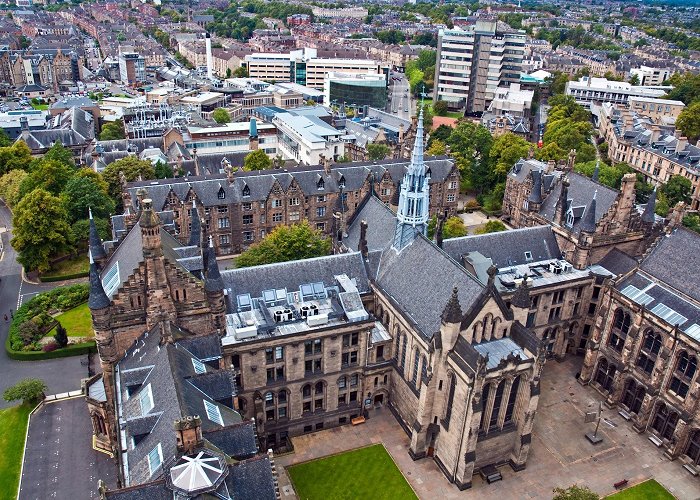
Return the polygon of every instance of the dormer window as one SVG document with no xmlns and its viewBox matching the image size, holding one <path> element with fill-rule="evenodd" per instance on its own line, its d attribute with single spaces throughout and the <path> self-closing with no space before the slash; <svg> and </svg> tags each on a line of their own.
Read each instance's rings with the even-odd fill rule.
<svg viewBox="0 0 700 500">
<path fill-rule="evenodd" d="M 242 192 L 242 196 L 246 197 L 249 196 L 250 196 L 250 190 L 249 186 L 245 185 L 243 188 Z"/>
<path fill-rule="evenodd" d="M 528 263 L 529 262 L 533 260 L 532 254 L 530 251 L 526 251 L 525 253 L 524 251 L 525 259 Z"/>
<path fill-rule="evenodd" d="M 569 227 L 573 227 L 574 223 L 574 218 L 573 211 L 569 210 L 567 213 L 566 218 L 566 225 Z"/>
<path fill-rule="evenodd" d="M 344 190 L 346 182 L 344 177 L 342 174 L 341 176 L 338 183 L 340 188 L 343 188 Z"/>
<path fill-rule="evenodd" d="M 226 198 L 226 194 L 224 189 L 221 187 L 218 192 L 218 199 L 224 199 Z"/>
<path fill-rule="evenodd" d="M 323 178 L 319 178 L 319 179 L 317 183 L 317 189 L 322 190 L 325 188 L 325 182 Z"/>
</svg>

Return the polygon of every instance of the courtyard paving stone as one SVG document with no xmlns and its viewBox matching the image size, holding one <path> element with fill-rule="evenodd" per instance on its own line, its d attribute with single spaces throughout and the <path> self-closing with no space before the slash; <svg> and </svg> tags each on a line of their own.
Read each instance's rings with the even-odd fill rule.
<svg viewBox="0 0 700 500">
<path fill-rule="evenodd" d="M 504 479 L 488 486 L 479 476 L 474 476 L 472 489 L 461 491 L 449 482 L 431 459 L 412 461 L 407 452 L 410 440 L 387 409 L 373 410 L 365 424 L 354 427 L 345 426 L 293 438 L 295 452 L 276 458 L 283 498 L 291 500 L 295 496 L 285 469 L 289 465 L 375 443 L 383 443 L 404 475 L 421 499 L 495 499 L 499 500 L 528 498 L 541 499 L 551 498 L 553 488 L 570 486 L 575 483 L 587 486 L 601 495 L 613 494 L 615 482 L 625 478 L 632 485 L 653 477 L 680 500 L 700 499 L 700 481 L 689 474 L 678 460 L 670 461 L 647 438 L 647 434 L 639 434 L 614 410 L 604 409 L 599 433 L 605 440 L 595 447 L 585 439 L 584 433 L 593 430 L 595 424 L 583 424 L 583 417 L 586 412 L 595 410 L 603 397 L 593 389 L 579 385 L 573 376 L 580 368 L 581 358 L 572 358 L 562 363 L 547 361 L 541 385 L 542 389 L 527 468 L 517 474 L 508 466 L 499 467 Z"/>
</svg>

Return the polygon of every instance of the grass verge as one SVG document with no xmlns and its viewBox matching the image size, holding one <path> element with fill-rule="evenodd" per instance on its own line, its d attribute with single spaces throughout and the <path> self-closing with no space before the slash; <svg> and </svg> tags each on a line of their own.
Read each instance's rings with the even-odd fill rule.
<svg viewBox="0 0 700 500">
<path fill-rule="evenodd" d="M 13 499 L 17 497 L 21 464 L 25 442 L 28 420 L 32 407 L 24 404 L 0 411 L 0 454 L 0 498 L 7 499 Z"/>
<path fill-rule="evenodd" d="M 82 255 L 73 259 L 69 259 L 56 263 L 49 272 L 41 275 L 40 278 L 46 281 L 55 281 L 65 279 L 71 279 L 77 277 L 87 276 L 89 272 L 89 261 L 87 255 Z"/>
<path fill-rule="evenodd" d="M 55 318 L 66 329 L 68 337 L 79 337 L 90 338 L 94 337 L 94 332 L 92 328 L 92 321 L 90 311 L 86 302 L 61 314 Z M 56 333 L 56 327 L 46 335 L 52 338 Z"/>
<path fill-rule="evenodd" d="M 331 500 L 369 498 L 374 500 L 417 499 L 416 495 L 399 470 L 390 456 L 382 445 L 375 445 L 299 464 L 287 469 L 300 500 Z"/>
<path fill-rule="evenodd" d="M 650 479 L 634 486 L 625 489 L 619 492 L 606 497 L 606 500 L 673 500 L 676 498 L 654 479 Z"/>
</svg>

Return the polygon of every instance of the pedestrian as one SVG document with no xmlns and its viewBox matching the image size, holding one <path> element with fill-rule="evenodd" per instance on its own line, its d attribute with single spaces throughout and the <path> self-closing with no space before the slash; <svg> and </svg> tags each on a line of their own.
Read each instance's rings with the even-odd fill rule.
<svg viewBox="0 0 700 500">
<path fill-rule="evenodd" d="M 4 316 L 5 323 L 6 322 L 8 321 L 8 317 L 6 313 Z"/>
</svg>

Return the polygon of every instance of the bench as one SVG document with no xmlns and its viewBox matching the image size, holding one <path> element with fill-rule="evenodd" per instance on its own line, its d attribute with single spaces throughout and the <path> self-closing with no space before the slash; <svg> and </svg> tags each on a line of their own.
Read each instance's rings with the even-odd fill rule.
<svg viewBox="0 0 700 500">
<path fill-rule="evenodd" d="M 494 465 L 489 465 L 484 467 L 480 471 L 480 473 L 485 480 L 490 484 L 497 481 L 502 480 L 502 475 Z"/>
<path fill-rule="evenodd" d="M 615 489 L 619 489 L 627 485 L 628 483 L 628 479 L 624 479 L 615 483 L 614 484 Z"/>
<path fill-rule="evenodd" d="M 691 474 L 694 476 L 698 477 L 698 472 L 696 468 L 689 464 L 686 464 L 683 466 L 685 470 L 686 470 Z"/>
<path fill-rule="evenodd" d="M 659 438 L 652 434 L 647 438 L 655 445 L 655 446 L 660 447 L 663 443 Z"/>
<path fill-rule="evenodd" d="M 631 415 L 626 411 L 621 409 L 621 410 L 618 411 L 618 414 L 628 421 L 631 419 Z"/>
<path fill-rule="evenodd" d="M 366 420 L 364 416 L 359 416 L 355 418 L 354 417 L 351 421 L 351 424 L 354 426 L 359 425 L 365 423 Z"/>
</svg>

